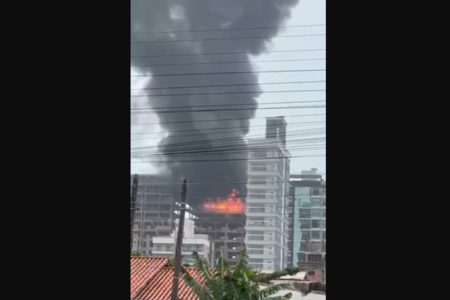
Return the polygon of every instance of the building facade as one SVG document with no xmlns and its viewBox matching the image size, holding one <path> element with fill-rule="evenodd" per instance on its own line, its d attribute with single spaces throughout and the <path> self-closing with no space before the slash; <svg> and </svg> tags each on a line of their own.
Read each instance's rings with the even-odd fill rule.
<svg viewBox="0 0 450 300">
<path fill-rule="evenodd" d="M 175 223 L 178 217 L 175 213 L 178 209 L 177 203 L 181 194 L 173 191 L 180 191 L 180 183 L 171 183 L 171 179 L 166 178 L 153 175 L 139 175 L 139 181 L 137 191 L 136 207 L 134 217 L 133 237 L 132 252 L 144 255 L 151 255 L 153 250 L 160 251 L 153 247 L 153 237 L 169 237 L 175 229 Z M 215 261 L 222 254 L 232 265 L 236 262 L 240 252 L 244 250 L 245 222 L 245 212 L 239 214 L 196 210 L 191 208 L 197 218 L 194 225 L 194 230 L 195 234 L 204 235 L 208 237 L 211 242 L 210 255 L 213 266 Z M 193 196 L 188 193 L 188 198 Z"/>
<path fill-rule="evenodd" d="M 287 266 L 288 248 L 288 217 L 289 195 L 289 159 L 290 155 L 286 147 L 286 123 L 283 117 L 267 118 L 266 139 L 253 139 L 248 141 L 249 154 L 248 161 L 248 171 L 246 209 L 246 234 L 245 243 L 249 257 L 250 266 L 257 270 L 270 271 L 281 270 Z"/>
<path fill-rule="evenodd" d="M 175 202 L 176 200 L 173 193 L 174 187 L 167 184 L 164 179 L 153 175 L 139 175 L 139 181 L 138 185 L 134 217 L 132 252 L 138 253 L 144 255 L 151 255 L 152 245 L 152 238 L 156 236 L 169 236 L 173 231 L 175 227 L 174 221 L 175 217 L 174 212 L 176 208 Z"/>
<path fill-rule="evenodd" d="M 208 235 L 204 234 L 194 234 L 195 222 L 193 218 L 188 216 L 185 220 L 184 224 L 182 248 L 182 256 L 187 259 L 183 261 L 186 262 L 195 250 L 198 254 L 209 262 L 211 260 L 210 253 L 211 244 Z M 176 219 L 175 224 L 176 224 L 175 229 L 170 236 L 154 236 L 152 239 L 152 254 L 156 256 L 161 256 L 174 257 L 178 227 L 178 219 Z"/>
<path fill-rule="evenodd" d="M 307 270 L 325 272 L 326 242 L 326 185 L 325 181 L 315 168 L 308 171 L 302 171 L 300 175 L 291 175 L 291 196 L 292 202 L 289 219 L 290 219 L 290 250 L 292 254 L 290 257 L 290 265 L 295 266 L 299 266 Z"/>
</svg>

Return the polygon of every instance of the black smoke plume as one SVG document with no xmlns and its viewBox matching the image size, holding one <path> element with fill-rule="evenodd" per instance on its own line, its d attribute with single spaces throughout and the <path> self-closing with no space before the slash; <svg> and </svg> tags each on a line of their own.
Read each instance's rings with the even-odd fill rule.
<svg viewBox="0 0 450 300">
<path fill-rule="evenodd" d="M 247 178 L 247 154 L 243 137 L 249 132 L 249 120 L 254 117 L 259 93 L 258 79 L 249 60 L 249 54 L 256 55 L 264 52 L 271 38 L 277 34 L 284 21 L 290 16 L 290 10 L 300 0 L 131 0 L 131 65 L 141 71 L 153 74 L 146 93 L 151 94 L 178 94 L 171 96 L 148 96 L 148 102 L 159 117 L 160 125 L 169 135 L 159 143 L 159 151 L 164 154 L 164 164 L 174 182 L 180 182 L 183 177 L 193 183 L 189 185 L 190 203 L 194 205 L 201 203 L 206 196 L 224 196 L 234 187 L 238 188 L 244 198 L 246 194 L 245 185 Z M 173 76 L 173 74 L 184 74 L 229 72 L 248 71 L 248 73 L 233 74 L 187 75 Z M 241 94 L 185 95 L 203 93 L 222 93 L 224 92 L 249 92 Z M 240 61 L 233 64 L 206 64 L 206 62 Z M 184 88 L 170 89 L 179 86 L 211 86 L 199 88 Z M 225 84 L 252 84 L 246 85 L 216 87 Z M 211 53 L 231 53 L 235 54 L 207 55 Z M 212 29 L 240 29 L 238 30 L 214 30 Z M 172 74 L 170 76 L 158 76 L 163 74 Z M 228 110 L 230 109 L 243 108 L 242 110 Z M 246 40 L 242 37 L 254 37 Z"/>
</svg>

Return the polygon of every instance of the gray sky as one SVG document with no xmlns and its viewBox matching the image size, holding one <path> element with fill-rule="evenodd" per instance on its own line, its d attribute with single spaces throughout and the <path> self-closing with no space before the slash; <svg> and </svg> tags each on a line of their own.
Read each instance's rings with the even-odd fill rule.
<svg viewBox="0 0 450 300">
<path fill-rule="evenodd" d="M 281 32 L 279 36 L 325 33 L 325 26 L 295 28 L 290 26 L 309 24 L 325 24 L 325 0 L 300 0 L 299 4 L 292 10 L 292 16 L 286 24 L 288 28 Z M 281 53 L 273 53 L 269 52 L 253 58 L 256 71 L 267 70 L 308 69 L 318 69 L 325 68 L 325 60 L 286 62 L 261 62 L 269 60 L 302 59 L 325 58 L 325 51 Z M 313 135 L 302 135 L 301 130 L 310 129 L 325 130 L 325 115 L 320 116 L 296 117 L 286 117 L 288 124 L 287 146 L 293 156 L 325 154 L 325 146 L 323 141 L 321 149 L 308 150 L 300 149 L 301 145 L 299 139 L 305 139 L 324 136 L 324 132 Z M 131 114 L 131 147 L 156 145 L 164 135 L 157 123 L 157 116 L 153 113 L 146 114 Z M 257 110 L 255 117 L 251 122 L 250 131 L 247 137 L 262 137 L 264 133 L 265 117 L 282 115 L 286 116 L 293 115 L 325 114 L 325 108 L 310 108 L 306 109 L 290 108 L 288 109 L 264 110 Z M 269 49 L 274 50 L 325 49 L 325 36 L 274 38 Z M 264 105 L 264 102 L 325 100 L 325 91 L 321 92 L 291 93 L 262 93 L 258 99 L 259 107 L 270 107 L 274 105 Z M 259 83 L 270 82 L 280 82 L 325 80 L 325 72 L 295 72 L 291 73 L 259 73 Z M 324 173 L 326 168 L 325 157 L 308 157 L 298 158 L 292 157 L 291 162 L 291 173 L 297 173 L 303 170 L 315 167 Z M 288 84 L 267 85 L 261 84 L 263 91 L 290 90 L 309 89 L 307 90 L 325 89 L 325 82 L 320 83 Z M 154 173 L 158 171 L 150 163 L 131 159 L 131 173 Z M 132 88 L 141 88 L 145 86 L 147 78 L 141 79 L 134 77 L 131 82 Z M 131 106 L 145 107 L 141 100 L 138 104 L 132 101 Z M 307 126 L 299 122 L 318 122 Z M 323 105 L 323 103 L 313 103 L 308 105 Z M 146 139 L 136 139 L 144 135 Z M 274 106 L 289 106 L 280 104 Z M 293 104 L 290 106 L 297 106 L 301 104 Z"/>
</svg>

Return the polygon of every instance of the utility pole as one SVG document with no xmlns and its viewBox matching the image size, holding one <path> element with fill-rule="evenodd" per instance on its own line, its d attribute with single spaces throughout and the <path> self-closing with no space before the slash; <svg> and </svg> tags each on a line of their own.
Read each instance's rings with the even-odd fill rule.
<svg viewBox="0 0 450 300">
<path fill-rule="evenodd" d="M 133 231 L 135 214 L 136 200 L 137 196 L 138 180 L 138 176 L 136 173 L 133 177 L 131 196 L 130 207 L 131 213 L 130 222 L 131 220 L 130 229 L 130 252 L 132 251 L 133 243 Z"/>
<path fill-rule="evenodd" d="M 175 259 L 175 269 L 173 279 L 172 289 L 171 300 L 177 300 L 178 289 L 179 283 L 179 276 L 181 268 L 181 253 L 183 237 L 184 223 L 186 204 L 187 186 L 186 179 L 183 180 L 181 196 L 180 213 L 178 227 L 176 246 Z"/>
</svg>

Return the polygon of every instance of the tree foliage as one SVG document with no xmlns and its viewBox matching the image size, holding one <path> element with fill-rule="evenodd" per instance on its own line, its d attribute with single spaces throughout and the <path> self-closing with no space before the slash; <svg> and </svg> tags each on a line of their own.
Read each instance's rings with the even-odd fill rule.
<svg viewBox="0 0 450 300">
<path fill-rule="evenodd" d="M 292 295 L 290 292 L 282 296 L 272 296 L 288 286 L 284 284 L 272 284 L 271 281 L 286 275 L 292 275 L 300 271 L 298 268 L 291 268 L 281 271 L 267 274 L 254 271 L 249 266 L 248 261 L 248 257 L 245 252 L 241 252 L 237 264 L 231 267 L 222 256 L 218 258 L 215 269 L 211 269 L 205 260 L 196 253 L 193 254 L 195 261 L 195 266 L 203 280 L 198 281 L 184 268 L 182 268 L 184 275 L 183 277 L 187 285 L 191 287 L 200 300 L 280 300 L 290 299 Z"/>
</svg>

